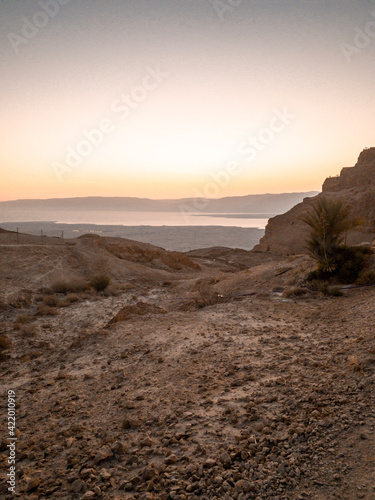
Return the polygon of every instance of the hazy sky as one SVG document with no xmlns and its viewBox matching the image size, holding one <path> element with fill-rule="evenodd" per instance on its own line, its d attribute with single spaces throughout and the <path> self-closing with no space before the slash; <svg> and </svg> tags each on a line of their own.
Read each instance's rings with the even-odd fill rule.
<svg viewBox="0 0 375 500">
<path fill-rule="evenodd" d="M 193 197 L 202 194 L 212 197 L 270 192 L 319 190 L 325 177 L 338 174 L 342 167 L 353 165 L 362 149 L 374 145 L 375 115 L 375 0 L 191 0 L 5 0 L 0 2 L 0 97 L 1 103 L 0 200 L 97 195 L 108 196 L 141 196 L 155 198 Z"/>
</svg>

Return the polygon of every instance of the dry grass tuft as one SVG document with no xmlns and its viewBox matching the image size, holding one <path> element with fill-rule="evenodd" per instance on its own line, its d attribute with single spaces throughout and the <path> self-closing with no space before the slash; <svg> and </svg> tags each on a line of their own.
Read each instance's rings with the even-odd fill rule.
<svg viewBox="0 0 375 500">
<path fill-rule="evenodd" d="M 71 277 L 71 278 L 56 280 L 51 286 L 51 292 L 56 293 L 66 294 L 70 292 L 77 293 L 86 291 L 89 287 L 87 281 L 82 278 L 78 277 Z"/>
<path fill-rule="evenodd" d="M 39 333 L 37 328 L 35 324 L 29 324 L 27 325 L 22 325 L 20 329 L 20 333 L 22 337 L 28 338 L 30 337 L 34 337 Z"/>
<path fill-rule="evenodd" d="M 11 341 L 7 335 L 0 335 L 0 350 L 6 350 L 8 349 L 12 346 L 12 342 Z"/>
<path fill-rule="evenodd" d="M 58 306 L 59 304 L 59 300 L 57 296 L 55 295 L 53 295 L 49 294 L 51 295 L 46 295 L 43 299 L 43 304 L 47 306 L 54 307 Z"/>
<path fill-rule="evenodd" d="M 308 291 L 306 288 L 298 287 L 294 287 L 284 291 L 282 295 L 285 297 L 289 298 L 292 297 L 297 297 L 301 296 L 306 295 Z"/>
<path fill-rule="evenodd" d="M 111 280 L 109 276 L 105 274 L 101 274 L 95 276 L 91 279 L 89 285 L 93 288 L 98 292 L 101 292 L 105 290 L 109 285 Z"/>
<path fill-rule="evenodd" d="M 39 305 L 35 313 L 35 316 L 54 316 L 58 315 L 58 312 L 56 308 L 44 304 L 40 304 L 42 305 Z"/>
</svg>

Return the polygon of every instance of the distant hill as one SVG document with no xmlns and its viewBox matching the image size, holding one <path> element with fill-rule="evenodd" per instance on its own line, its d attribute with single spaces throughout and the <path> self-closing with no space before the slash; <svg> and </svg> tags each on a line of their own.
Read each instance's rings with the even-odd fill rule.
<svg viewBox="0 0 375 500">
<path fill-rule="evenodd" d="M 316 196 L 318 191 L 307 192 L 272 194 L 262 194 L 242 196 L 227 197 L 216 199 L 194 199 L 196 198 L 156 200 L 146 198 L 126 197 L 93 197 L 71 198 L 37 199 L 28 199 L 0 202 L 0 212 L 11 211 L 88 211 L 114 211 L 161 212 L 179 212 L 184 211 L 210 213 L 253 213 L 276 214 L 283 213 L 302 201 L 306 197 Z"/>
</svg>

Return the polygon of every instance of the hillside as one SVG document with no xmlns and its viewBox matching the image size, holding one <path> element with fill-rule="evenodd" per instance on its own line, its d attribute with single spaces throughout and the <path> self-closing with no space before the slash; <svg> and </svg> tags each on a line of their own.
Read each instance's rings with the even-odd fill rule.
<svg viewBox="0 0 375 500">
<path fill-rule="evenodd" d="M 373 288 L 347 289 L 341 298 L 327 297 L 306 287 L 305 277 L 315 264 L 306 256 L 284 258 L 267 253 L 217 248 L 198 250 L 184 254 L 120 238 L 103 238 L 93 235 L 67 241 L 23 235 L 21 244 L 17 244 L 12 233 L 0 231 L 0 353 L 1 411 L 6 415 L 6 391 L 10 388 L 16 392 L 17 432 L 17 490 L 22 498 L 32 500 L 47 498 L 68 500 L 98 498 L 111 500 L 228 499 L 373 499 L 375 460 L 375 414 L 372 408 L 375 377 L 375 348 L 372 317 L 375 294 Z M 111 284 L 99 293 L 86 284 L 101 272 L 111 277 Z M 6 470 L 8 453 L 5 433 L 0 442 L 1 464 Z M 0 498 L 13 499 L 3 480 L 0 486 Z"/>
<path fill-rule="evenodd" d="M 217 199 L 191 198 L 168 200 L 155 200 L 143 198 L 119 197 L 98 197 L 70 198 L 39 200 L 17 200 L 0 202 L 0 218 L 7 222 L 1 214 L 10 211 L 34 211 L 38 212 L 61 211 L 125 211 L 168 212 L 227 213 L 259 213 L 274 214 L 286 211 L 305 197 L 317 193 L 297 193 L 263 194 L 221 198 Z"/>
<path fill-rule="evenodd" d="M 371 243 L 375 237 L 375 148 L 370 148 L 362 151 L 354 167 L 343 168 L 339 176 L 326 179 L 323 184 L 322 193 L 315 197 L 308 197 L 284 214 L 271 218 L 268 222 L 264 236 L 254 250 L 258 251 L 271 252 L 278 254 L 295 254 L 306 253 L 305 240 L 308 234 L 308 227 L 298 219 L 314 202 L 320 195 L 335 199 L 342 199 L 351 206 L 353 215 L 362 219 L 364 223 L 355 230 L 349 232 L 347 239 L 348 244 Z"/>
</svg>

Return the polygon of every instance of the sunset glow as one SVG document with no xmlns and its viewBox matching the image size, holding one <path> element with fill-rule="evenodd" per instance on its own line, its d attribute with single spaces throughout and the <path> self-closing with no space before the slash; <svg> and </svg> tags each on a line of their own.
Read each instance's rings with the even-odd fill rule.
<svg viewBox="0 0 375 500">
<path fill-rule="evenodd" d="M 338 174 L 342 167 L 354 165 L 360 151 L 373 143 L 375 95 L 373 91 L 375 40 L 366 30 L 375 15 L 375 5 L 371 2 L 355 0 L 351 2 L 248 1 L 222 11 L 211 1 L 116 1 L 45 2 L 0 2 L 0 52 L 3 70 L 0 85 L 2 106 L 0 163 L 1 169 L 0 200 L 98 195 L 161 198 L 191 197 L 223 172 L 229 173 L 212 197 L 269 192 L 285 192 L 319 190 L 325 177 Z M 358 29 L 365 34 L 359 46 Z M 229 172 L 228 166 L 234 162 L 237 168 Z"/>
</svg>

